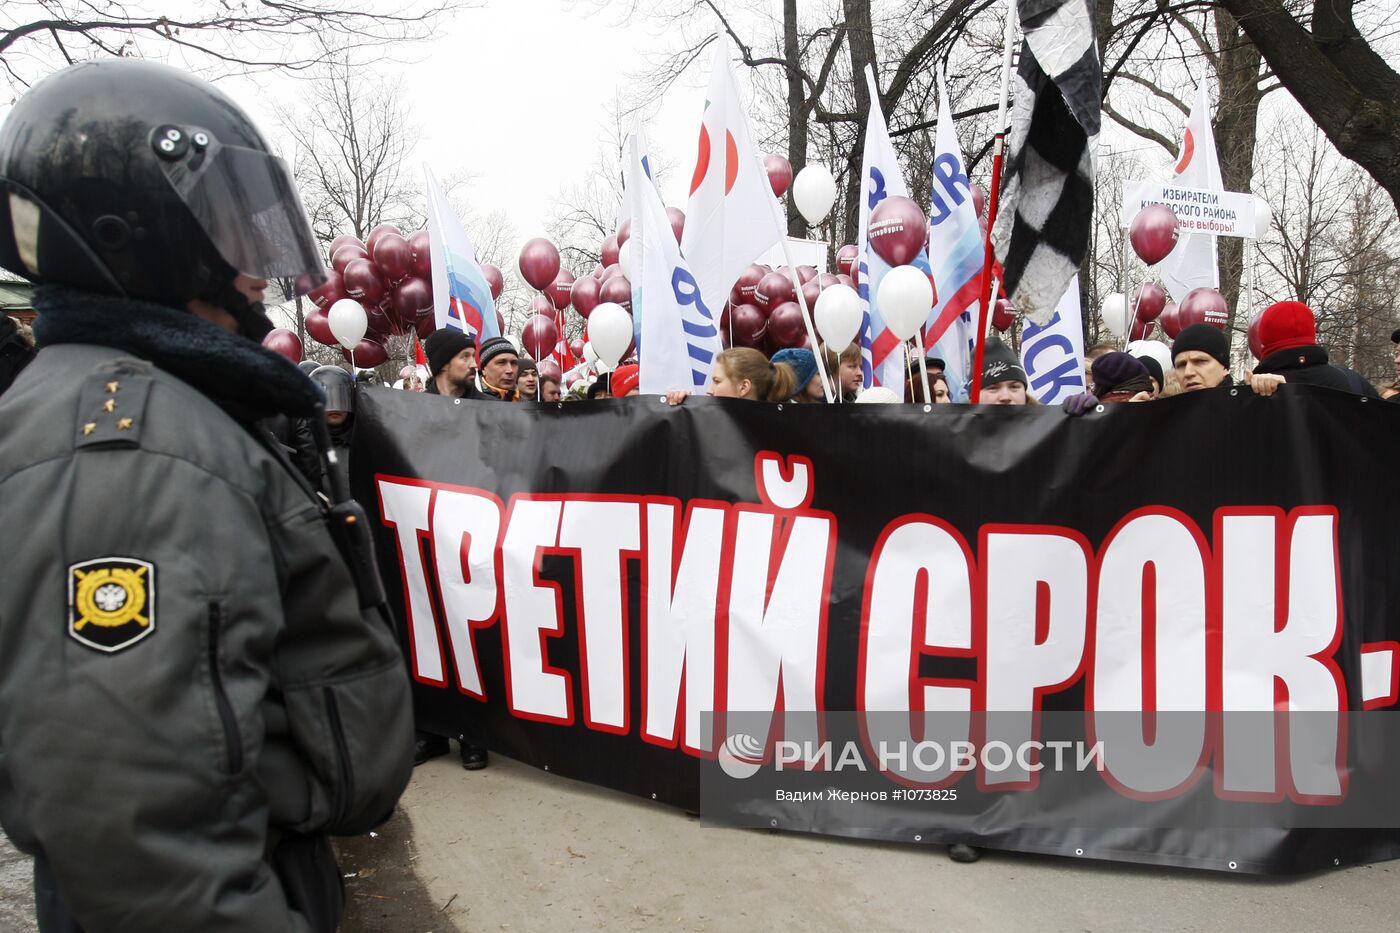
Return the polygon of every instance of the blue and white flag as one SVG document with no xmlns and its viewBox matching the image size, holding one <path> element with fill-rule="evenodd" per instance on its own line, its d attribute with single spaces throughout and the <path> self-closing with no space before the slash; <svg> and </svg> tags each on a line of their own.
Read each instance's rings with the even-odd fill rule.
<svg viewBox="0 0 1400 933">
<path fill-rule="evenodd" d="M 1075 275 L 1057 305 L 1051 318 L 1042 326 L 1026 320 L 1021 337 L 1021 360 L 1029 381 L 1029 391 L 1043 404 L 1052 405 L 1086 390 L 1081 306 L 1078 279 Z"/>
<path fill-rule="evenodd" d="M 648 180 L 639 133 L 634 133 L 629 143 L 627 191 L 631 218 L 630 258 L 633 314 L 636 325 L 640 369 L 638 386 L 642 394 L 657 394 L 675 390 L 705 391 L 714 361 L 721 349 L 716 317 L 707 306 L 676 241 L 660 193 Z"/>
<path fill-rule="evenodd" d="M 470 238 L 426 164 L 424 168 L 436 329 L 454 329 L 476 336 L 478 345 L 485 339 L 500 335 L 493 299 Z"/>
<path fill-rule="evenodd" d="M 859 222 L 857 293 L 866 303 L 867 314 L 860 334 L 864 386 L 882 385 L 892 389 L 902 400 L 905 386 L 905 354 L 897 337 L 889 331 L 879 310 L 877 298 L 880 284 L 890 267 L 869 245 L 870 215 L 880 202 L 891 196 L 908 197 L 908 191 L 879 101 L 878 89 L 872 69 L 867 66 L 866 77 L 871 102 L 865 138 L 862 169 L 863 180 Z M 928 273 L 929 267 L 926 252 L 922 250 L 910 264 Z M 832 347 L 838 354 L 842 348 Z"/>
<path fill-rule="evenodd" d="M 929 217 L 930 229 L 928 250 L 936 294 L 923 339 L 933 354 L 945 361 L 945 370 L 955 401 L 965 401 L 975 337 L 974 315 L 978 307 L 984 263 L 984 243 L 971 193 L 971 184 L 955 130 L 943 72 L 938 69 L 939 113 L 933 162 Z"/>
</svg>

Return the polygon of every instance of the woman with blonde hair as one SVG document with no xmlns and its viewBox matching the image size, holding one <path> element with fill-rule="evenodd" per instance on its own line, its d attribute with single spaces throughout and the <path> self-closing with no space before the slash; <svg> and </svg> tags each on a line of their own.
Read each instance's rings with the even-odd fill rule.
<svg viewBox="0 0 1400 933">
<path fill-rule="evenodd" d="M 749 348 L 732 348 L 723 351 L 716 357 L 707 394 L 721 398 L 735 398 L 774 402 L 783 402 L 791 398 L 796 386 L 796 377 L 791 367 L 784 363 L 773 363 L 759 351 Z M 671 405 L 680 404 L 689 393 L 682 391 L 672 391 L 666 396 Z"/>
</svg>

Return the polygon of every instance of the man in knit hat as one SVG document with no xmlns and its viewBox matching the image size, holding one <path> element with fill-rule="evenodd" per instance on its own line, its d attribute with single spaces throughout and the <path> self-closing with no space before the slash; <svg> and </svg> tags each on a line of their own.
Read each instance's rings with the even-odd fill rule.
<svg viewBox="0 0 1400 933">
<path fill-rule="evenodd" d="M 475 358 L 476 346 L 473 337 L 452 329 L 441 329 L 433 332 L 424 342 L 424 352 L 428 362 L 429 377 L 423 390 L 427 393 L 457 398 L 477 398 L 482 397 L 475 387 L 477 366 Z"/>
<path fill-rule="evenodd" d="M 1327 351 L 1317 344 L 1315 315 L 1307 305 L 1296 301 L 1282 301 L 1269 306 L 1261 315 L 1256 326 L 1263 351 L 1251 381 L 1254 390 L 1261 395 L 1271 395 L 1282 384 L 1301 384 L 1321 386 L 1355 394 L 1378 397 L 1376 389 L 1355 371 L 1329 363 Z"/>
<path fill-rule="evenodd" d="M 506 337 L 493 337 L 486 340 L 481 344 L 477 355 L 482 393 L 487 397 L 503 401 L 517 401 L 519 397 L 516 385 L 520 368 L 519 356 L 514 344 Z"/>
<path fill-rule="evenodd" d="M 1185 327 L 1178 335 L 1172 346 L 1173 365 L 1183 392 L 1190 392 L 1234 384 L 1229 371 L 1229 338 L 1220 330 L 1203 322 Z"/>
<path fill-rule="evenodd" d="M 987 339 L 979 400 L 979 404 L 1016 405 L 1028 404 L 1028 377 L 1015 353 L 994 334 Z"/>
<path fill-rule="evenodd" d="M 519 358 L 519 372 L 517 378 L 517 390 L 521 401 L 538 401 L 539 375 L 536 361 L 527 357 Z"/>
</svg>

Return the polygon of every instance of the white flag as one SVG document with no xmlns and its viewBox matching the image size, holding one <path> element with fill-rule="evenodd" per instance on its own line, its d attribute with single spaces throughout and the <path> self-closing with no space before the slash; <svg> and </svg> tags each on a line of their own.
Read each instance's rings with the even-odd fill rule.
<svg viewBox="0 0 1400 933">
<path fill-rule="evenodd" d="M 1028 389 L 1042 404 L 1053 405 L 1086 390 L 1081 306 L 1078 279 L 1076 275 L 1057 305 L 1053 316 L 1042 326 L 1026 320 L 1021 339 L 1021 360 L 1029 381 Z"/>
<path fill-rule="evenodd" d="M 1205 85 L 1201 82 L 1185 129 L 1180 157 L 1174 171 L 1174 184 L 1219 192 L 1224 190 L 1210 118 L 1210 107 Z M 1219 288 L 1219 279 L 1215 235 L 1206 233 L 1188 233 L 1182 232 L 1172 252 L 1156 268 L 1173 301 L 1180 303 L 1192 289 L 1200 287 Z"/>
<path fill-rule="evenodd" d="M 631 220 L 630 256 L 633 314 L 635 318 L 639 359 L 639 388 L 642 394 L 657 394 L 675 390 L 705 391 L 710 378 L 714 359 L 722 349 L 716 320 L 678 246 L 660 194 L 648 178 L 639 131 L 629 140 L 627 198 Z"/>
<path fill-rule="evenodd" d="M 476 336 L 478 341 L 500 335 L 494 304 L 490 289 L 479 264 L 470 237 L 448 203 L 446 196 L 425 164 L 424 168 L 436 328 L 458 330 Z"/>
<path fill-rule="evenodd" d="M 696 167 L 692 178 L 681 247 L 705 303 L 711 309 L 722 309 L 738 276 L 752 263 L 785 235 L 773 206 L 772 188 L 762 168 L 731 71 L 727 44 L 722 37 L 716 40 L 712 71 L 702 121 Z"/>
</svg>

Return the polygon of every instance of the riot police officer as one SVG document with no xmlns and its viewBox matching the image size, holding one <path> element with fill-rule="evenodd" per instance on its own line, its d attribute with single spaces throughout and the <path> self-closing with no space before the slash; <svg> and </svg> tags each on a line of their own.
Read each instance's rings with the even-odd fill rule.
<svg viewBox="0 0 1400 933">
<path fill-rule="evenodd" d="M 259 345 L 271 325 L 260 303 L 269 281 L 313 287 L 325 273 L 288 171 L 238 106 L 212 86 L 163 65 L 116 58 L 72 66 L 33 86 L 0 124 L 0 265 L 35 282 L 36 332 L 44 350 L 0 401 L 0 660 L 0 824 L 18 848 L 33 855 L 40 930 L 309 931 L 335 928 L 343 894 L 326 833 L 362 833 L 388 817 L 410 773 L 411 708 L 407 680 L 363 536 L 367 523 L 353 502 L 322 503 L 257 425 L 271 415 L 319 419 L 321 394 L 296 366 Z"/>
</svg>

